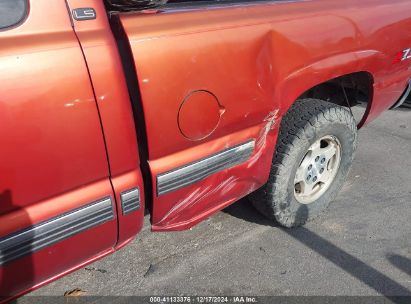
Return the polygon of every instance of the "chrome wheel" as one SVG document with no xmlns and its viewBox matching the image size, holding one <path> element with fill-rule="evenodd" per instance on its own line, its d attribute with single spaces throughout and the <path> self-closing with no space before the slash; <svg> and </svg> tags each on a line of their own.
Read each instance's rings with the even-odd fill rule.
<svg viewBox="0 0 411 304">
<path fill-rule="evenodd" d="M 309 148 L 296 172 L 296 175 L 294 181 L 294 194 L 297 201 L 303 204 L 309 204 L 315 201 L 325 193 L 332 183 L 338 171 L 341 160 L 341 145 L 337 138 L 333 136 L 326 136 L 316 141 L 316 142 Z"/>
</svg>

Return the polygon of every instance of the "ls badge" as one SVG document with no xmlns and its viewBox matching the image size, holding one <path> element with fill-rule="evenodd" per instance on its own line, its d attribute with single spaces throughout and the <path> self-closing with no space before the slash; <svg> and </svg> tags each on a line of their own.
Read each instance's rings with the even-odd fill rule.
<svg viewBox="0 0 411 304">
<path fill-rule="evenodd" d="M 96 19 L 96 13 L 95 9 L 91 8 L 77 8 L 79 9 L 74 9 L 72 13 L 73 14 L 73 18 L 78 21 L 89 20 L 90 20 Z"/>
</svg>

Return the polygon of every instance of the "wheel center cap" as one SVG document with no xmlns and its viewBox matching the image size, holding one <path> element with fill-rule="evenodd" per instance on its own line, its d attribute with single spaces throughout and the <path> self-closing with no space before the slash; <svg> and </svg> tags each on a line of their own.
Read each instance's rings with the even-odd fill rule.
<svg viewBox="0 0 411 304">
<path fill-rule="evenodd" d="M 296 173 L 295 180 L 295 198 L 301 203 L 308 204 L 318 199 L 329 187 L 332 183 L 338 170 L 341 157 L 341 146 L 337 138 L 333 136 L 326 136 L 313 143 L 305 155 Z"/>
</svg>

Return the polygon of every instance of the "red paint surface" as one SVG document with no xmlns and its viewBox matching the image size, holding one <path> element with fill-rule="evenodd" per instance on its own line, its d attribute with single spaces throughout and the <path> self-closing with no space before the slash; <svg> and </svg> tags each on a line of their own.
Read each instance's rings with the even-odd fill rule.
<svg viewBox="0 0 411 304">
<path fill-rule="evenodd" d="M 117 209 L 121 211 L 120 193 L 138 187 L 141 194 L 141 208 L 137 211 L 125 216 L 118 212 L 119 226 L 119 234 L 118 243 L 121 243 L 136 235 L 143 225 L 144 209 L 144 185 L 140 169 L 140 163 L 134 122 L 128 90 L 116 43 L 112 34 L 104 6 L 102 1 L 88 0 L 67 0 L 70 9 L 85 7 L 93 7 L 98 17 L 97 19 L 88 21 L 73 21 L 75 31 L 82 48 L 90 75 L 96 98 L 106 145 L 112 183 L 117 203 Z"/>
<path fill-rule="evenodd" d="M 314 0 L 220 7 L 206 10 L 166 11 L 149 14 L 129 13 L 120 17 L 131 46 L 137 71 L 146 123 L 149 156 L 148 160 L 152 175 L 153 194 L 152 221 L 154 230 L 181 230 L 189 227 L 261 186 L 267 180 L 281 118 L 297 97 L 314 86 L 330 79 L 354 72 L 367 72 L 373 76 L 373 99 L 361 124 L 367 123 L 393 104 L 403 91 L 411 74 L 408 61 L 393 63 L 399 51 L 410 47 L 411 3 L 405 0 L 322 1 Z M 17 295 L 37 287 L 102 256 L 127 243 L 141 228 L 144 210 L 127 216 L 120 214 L 120 192 L 139 186 L 144 204 L 143 186 L 134 125 L 122 68 L 114 39 L 109 28 L 102 0 L 68 0 L 70 8 L 95 7 L 98 18 L 92 21 L 73 22 L 75 33 L 64 1 L 32 0 L 28 19 L 18 27 L 0 32 L 0 139 L 1 143 L 0 172 L 7 178 L 0 179 L 0 237 L 40 222 L 109 195 L 114 199 L 117 213 L 116 219 L 0 268 L 0 294 Z M 156 176 L 251 139 L 256 141 L 255 151 L 247 162 L 213 175 L 202 181 L 159 197 L 156 196 Z M 207 90 L 216 96 L 225 111 L 212 134 L 201 140 L 189 140 L 181 133 L 178 123 L 178 113 L 183 99 L 195 90 Z M 215 122 L 215 116 L 206 114 L 198 120 L 184 120 L 186 130 L 193 124 L 195 135 L 204 134 Z M 200 111 L 209 112 L 210 108 L 198 106 Z"/>
<path fill-rule="evenodd" d="M 96 105 L 85 62 L 72 28 L 65 4 L 55 1 L 40 0 L 31 2 L 29 17 L 23 24 L 16 28 L 0 32 L 0 73 L 1 77 L 0 96 L 0 138 L 1 146 L 0 171 L 3 177 L 0 181 L 0 224 L 2 215 L 17 209 L 25 208 L 40 201 L 102 179 L 108 178 L 108 169 L 103 138 Z"/>
<path fill-rule="evenodd" d="M 3 297 L 9 297 L 30 290 L 35 286 L 42 284 L 50 278 L 56 276 L 66 271 L 113 248 L 117 239 L 117 221 L 115 217 L 113 220 L 93 228 L 38 251 L 34 254 L 23 257 L 0 267 L 0 303 Z M 0 235 L 4 236 L 32 225 L 57 216 L 97 200 L 110 194 L 113 199 L 110 182 L 106 181 L 100 181 L 56 197 L 1 216 Z"/>
<path fill-rule="evenodd" d="M 75 209 L 110 195 L 114 205 L 115 219 L 41 250 L 35 253 L 0 267 L 0 298 L 21 294 L 39 286 L 105 254 L 114 250 L 115 244 L 124 245 L 142 228 L 144 210 L 144 192 L 142 196 L 141 209 L 127 216 L 121 214 L 120 192 L 137 187 L 143 189 L 134 124 L 125 81 L 115 43 L 101 2 L 91 1 L 90 5 L 95 6 L 100 17 L 95 23 L 87 23 L 78 28 L 78 38 L 73 30 L 65 1 L 36 0 L 30 2 L 29 18 L 20 26 L 0 33 L 0 67 L 2 84 L 0 88 L 0 140 L 2 144 L 0 171 L 5 178 L 0 179 L 0 238 Z M 85 57 L 90 59 L 86 64 Z M 81 49 L 79 39 L 83 44 Z"/>
<path fill-rule="evenodd" d="M 408 63 L 391 64 L 398 52 L 411 44 L 408 30 L 411 26 L 410 1 L 400 0 L 388 2 L 380 0 L 350 1 L 331 0 L 327 1 L 299 1 L 289 2 L 275 1 L 271 3 L 216 7 L 205 10 L 166 10 L 157 14 L 128 13 L 121 16 L 121 20 L 129 39 L 135 62 L 146 120 L 150 165 L 154 186 L 156 176 L 182 165 L 192 162 L 253 138 L 264 143 L 254 154 L 253 161 L 210 177 L 201 182 L 157 198 L 153 188 L 153 228 L 157 230 L 180 229 L 189 227 L 200 219 L 245 195 L 265 183 L 275 143 L 276 129 L 264 132 L 274 111 L 279 110 L 276 125 L 294 101 L 307 90 L 323 82 L 344 75 L 357 72 L 369 72 L 374 78 L 374 97 L 361 124 L 367 123 L 393 104 L 403 91 L 411 74 Z M 226 110 L 216 130 L 204 140 L 194 142 L 186 139 L 180 132 L 176 118 L 182 99 L 192 90 L 206 90 L 212 92 L 224 106 Z M 213 191 L 221 185 L 225 191 Z M 204 126 L 211 123 L 205 118 Z M 231 178 L 229 185 L 223 184 Z"/>
</svg>

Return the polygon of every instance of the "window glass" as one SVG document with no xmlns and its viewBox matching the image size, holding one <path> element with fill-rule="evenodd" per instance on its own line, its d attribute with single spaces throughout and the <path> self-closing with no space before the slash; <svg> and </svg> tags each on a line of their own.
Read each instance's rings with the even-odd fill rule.
<svg viewBox="0 0 411 304">
<path fill-rule="evenodd" d="M 17 24 L 22 21 L 25 17 L 27 12 L 27 0 L 0 0 L 0 29 L 2 29 L 13 26 Z"/>
<path fill-rule="evenodd" d="M 168 0 L 168 2 L 167 6 L 170 7 L 191 6 L 213 6 L 228 5 L 232 5 L 244 3 L 244 4 L 261 3 L 277 1 L 280 1 L 278 0 Z"/>
</svg>

